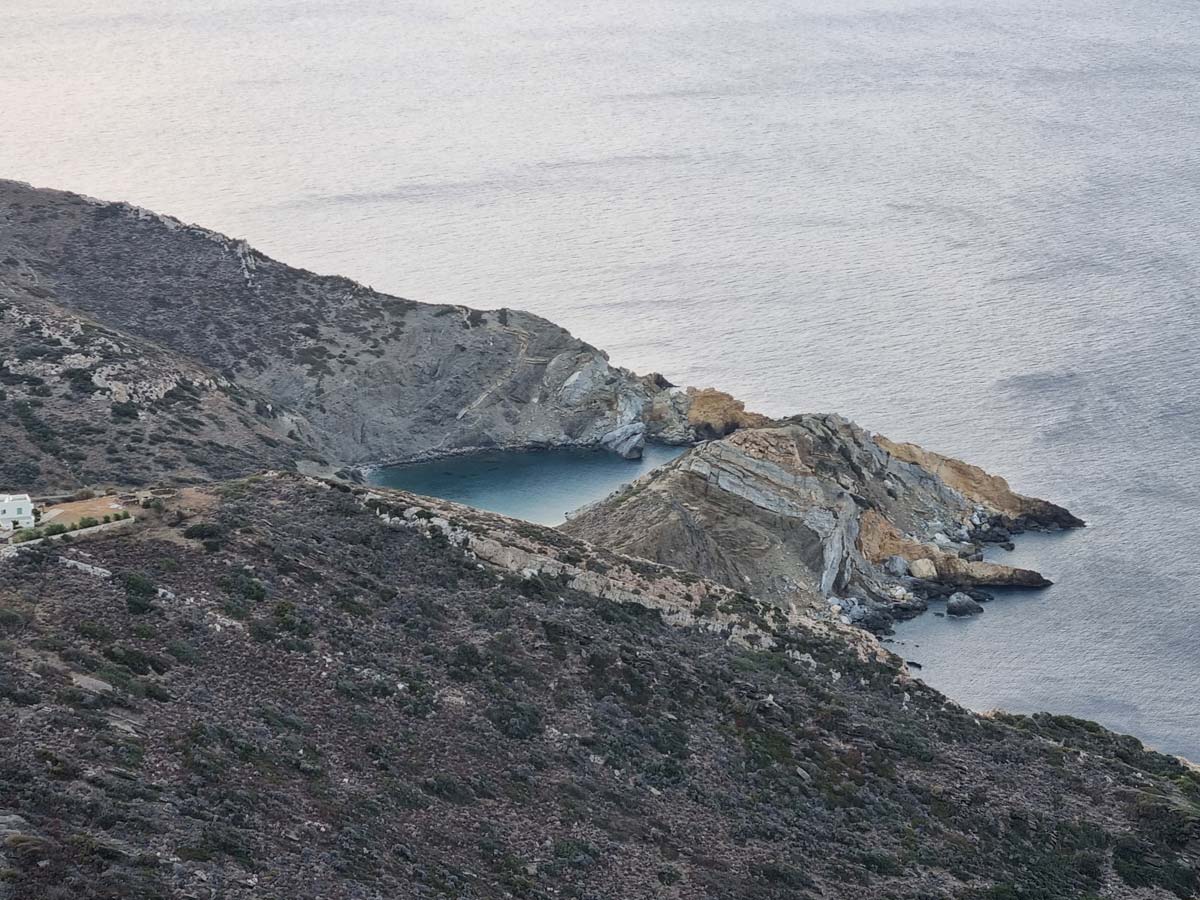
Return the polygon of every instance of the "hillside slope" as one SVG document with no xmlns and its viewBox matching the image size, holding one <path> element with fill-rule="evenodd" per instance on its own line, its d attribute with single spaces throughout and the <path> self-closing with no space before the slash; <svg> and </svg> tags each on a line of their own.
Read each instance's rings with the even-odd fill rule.
<svg viewBox="0 0 1200 900">
<path fill-rule="evenodd" d="M 538 316 L 510 309 L 487 311 L 420 303 L 384 295 L 344 278 L 319 276 L 278 263 L 240 241 L 121 203 L 106 203 L 72 194 L 0 180 L 0 315 L 22 317 L 45 301 L 64 314 L 120 334 L 129 344 L 152 344 L 182 367 L 193 366 L 266 400 L 312 448 L 310 453 L 340 466 L 380 462 L 496 446 L 595 444 L 620 426 L 634 425 L 661 440 L 688 441 L 687 397 L 655 376 L 642 378 L 610 365 L 603 353 Z M 0 343 L 0 362 L 9 363 L 22 348 Z"/>
<path fill-rule="evenodd" d="M 686 573 L 623 557 L 550 530 L 396 492 L 368 493 L 285 474 L 186 490 L 132 532 L 105 540 L 34 548 L 0 565 L 0 716 L 14 726 L 0 731 L 0 895 L 15 898 L 219 897 L 228 898 L 590 897 L 595 898 L 1170 898 L 1196 895 L 1200 775 L 1175 760 L 1145 751 L 1136 741 L 1066 717 L 974 716 L 914 679 L 866 634 L 793 616 Z"/>
<path fill-rule="evenodd" d="M 0 301 L 0 437 L 6 449 L 0 455 L 0 490 L 51 492 L 105 482 L 134 486 L 161 481 L 187 482 L 227 478 L 251 473 L 268 466 L 291 467 L 297 459 L 320 460 L 320 454 L 308 441 L 306 424 L 280 413 L 266 398 L 169 351 L 65 311 L 48 300 L 27 294 L 19 304 Z"/>
</svg>

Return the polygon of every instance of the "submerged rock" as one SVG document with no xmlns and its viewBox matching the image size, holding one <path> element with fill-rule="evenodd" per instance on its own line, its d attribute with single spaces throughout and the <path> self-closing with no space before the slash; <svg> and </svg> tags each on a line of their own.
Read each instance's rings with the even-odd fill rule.
<svg viewBox="0 0 1200 900">
<path fill-rule="evenodd" d="M 948 598 L 946 609 L 947 615 L 960 617 L 973 615 L 983 612 L 983 607 L 966 593 L 958 592 Z"/>
</svg>

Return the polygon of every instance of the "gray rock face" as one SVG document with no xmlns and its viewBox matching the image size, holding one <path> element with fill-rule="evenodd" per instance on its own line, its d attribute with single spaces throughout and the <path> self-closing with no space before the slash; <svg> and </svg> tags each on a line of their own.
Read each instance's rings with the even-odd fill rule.
<svg viewBox="0 0 1200 900">
<path fill-rule="evenodd" d="M 58 316 L 75 332 L 103 327 L 122 345 L 148 345 L 252 398 L 247 409 L 263 409 L 283 440 L 290 435 L 307 447 L 291 448 L 288 455 L 321 459 L 333 467 L 425 458 L 476 449 L 594 445 L 625 426 L 642 424 L 645 439 L 684 443 L 694 436 L 688 421 L 688 397 L 657 376 L 642 377 L 612 365 L 604 353 L 542 318 L 512 309 L 482 311 L 456 306 L 424 304 L 382 294 L 344 278 L 319 276 L 275 262 L 241 241 L 132 207 L 0 180 L 0 308 Z M 108 405 L 125 400 L 105 369 L 119 359 L 136 370 L 139 356 L 93 345 L 98 352 L 62 367 Z M 620 443 L 620 452 L 634 453 L 637 441 L 630 432 Z M 137 371 L 121 375 L 123 381 L 146 381 Z M 150 400 L 130 398 L 139 413 Z M 245 457 L 252 461 L 254 444 L 247 442 Z"/>
<path fill-rule="evenodd" d="M 642 455 L 645 444 L 645 425 L 641 422 L 635 422 L 620 427 L 602 436 L 600 440 L 600 446 L 627 459 L 639 459 Z"/>
<path fill-rule="evenodd" d="M 903 577 L 909 574 L 909 564 L 907 560 L 898 555 L 894 555 L 887 558 L 883 564 L 883 568 L 886 574 L 896 577 Z"/>
<path fill-rule="evenodd" d="M 979 614 L 983 611 L 983 607 L 968 595 L 962 592 L 956 592 L 948 598 L 946 609 L 947 615 L 961 617 Z"/>
<path fill-rule="evenodd" d="M 107 479 L 132 487 L 165 479 L 193 481 L 235 477 L 263 469 L 288 468 L 297 457 L 321 455 L 308 439 L 305 426 L 274 409 L 268 399 L 182 356 L 147 341 L 104 328 L 62 309 L 37 289 L 13 290 L 2 259 L 17 259 L 0 251 L 0 409 L 0 445 L 0 489 L 51 493 Z M 0 246 L 7 243 L 0 206 Z"/>
</svg>

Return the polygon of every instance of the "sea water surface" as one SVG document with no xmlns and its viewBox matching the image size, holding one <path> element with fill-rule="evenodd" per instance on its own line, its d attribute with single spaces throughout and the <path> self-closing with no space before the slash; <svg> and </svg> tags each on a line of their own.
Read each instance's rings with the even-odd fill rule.
<svg viewBox="0 0 1200 900">
<path fill-rule="evenodd" d="M 445 499 L 547 525 L 561 525 L 570 511 L 603 498 L 620 487 L 679 455 L 686 448 L 647 444 L 640 460 L 627 460 L 606 451 L 585 449 L 567 449 L 524 452 L 492 451 L 421 463 L 379 468 L 367 471 L 367 483 Z"/>
<path fill-rule="evenodd" d="M 1004 473 L 1018 489 L 1065 504 L 1091 524 L 1071 535 L 1023 539 L 1011 559 L 1042 569 L 1058 583 L 1040 594 L 1005 596 L 969 622 L 925 616 L 901 628 L 899 647 L 934 685 L 975 708 L 1045 709 L 1085 716 L 1200 761 L 1200 561 L 1195 537 L 1200 506 L 1200 331 L 1197 327 L 1200 200 L 1200 4 L 1190 0 L 616 0 L 603 3 L 350 0 L 214 0 L 200 5 L 143 0 L 6 0 L 0 13 L 1 175 L 136 203 L 238 236 L 292 264 L 345 275 L 415 299 L 534 310 L 610 351 L 615 362 L 688 384 L 723 386 L 769 414 L 837 410 L 895 439 L 912 440 Z"/>
</svg>

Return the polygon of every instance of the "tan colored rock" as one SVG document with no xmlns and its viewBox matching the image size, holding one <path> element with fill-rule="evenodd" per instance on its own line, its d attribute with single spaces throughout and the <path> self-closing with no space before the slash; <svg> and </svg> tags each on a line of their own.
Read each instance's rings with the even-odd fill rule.
<svg viewBox="0 0 1200 900">
<path fill-rule="evenodd" d="M 910 573 L 913 577 L 928 580 L 936 579 L 938 574 L 937 566 L 931 560 L 922 558 L 910 561 L 909 566 Z"/>
<path fill-rule="evenodd" d="M 946 554 L 937 558 L 934 562 L 940 580 L 958 585 L 1023 587 L 1038 588 L 1050 586 L 1052 582 L 1036 571 L 981 561 L 968 561 Z"/>
<path fill-rule="evenodd" d="M 947 585 L 1039 587 L 1049 583 L 1036 572 L 959 558 L 964 545 L 937 546 L 934 538 L 948 531 L 960 535 L 970 524 L 979 504 L 930 470 L 891 454 L 866 431 L 837 416 L 803 415 L 737 430 L 724 438 L 703 443 L 604 500 L 576 512 L 560 530 L 619 552 L 691 571 L 725 585 L 780 604 L 785 609 L 812 609 L 814 598 L 861 596 L 886 605 L 903 600 L 888 592 L 898 574 L 883 570 L 889 557 L 903 558 L 913 576 Z"/>
<path fill-rule="evenodd" d="M 909 572 L 913 577 L 966 585 L 1042 587 L 1050 583 L 1038 573 L 1001 564 L 976 561 L 969 562 L 929 544 L 924 544 L 905 538 L 884 516 L 874 509 L 867 509 L 860 515 L 857 545 L 864 558 L 879 566 L 891 556 L 899 556 L 909 561 Z"/>
<path fill-rule="evenodd" d="M 910 561 L 920 559 L 933 559 L 939 552 L 936 548 L 903 537 L 891 522 L 875 509 L 868 509 L 863 512 L 860 518 L 857 544 L 864 557 L 876 565 L 881 564 L 890 556 L 899 556 Z"/>
<path fill-rule="evenodd" d="M 912 443 L 896 443 L 881 435 L 875 435 L 874 441 L 895 458 L 921 467 L 972 501 L 1015 520 L 1027 519 L 1036 524 L 1078 528 L 1083 522 L 1063 508 L 1047 501 L 1015 493 L 1004 478 L 989 474 L 981 468 L 922 448 Z"/>
<path fill-rule="evenodd" d="M 698 438 L 705 439 L 720 438 L 742 428 L 756 427 L 769 424 L 769 418 L 761 414 L 747 411 L 743 402 L 724 392 L 711 388 L 698 389 L 690 387 L 686 393 L 691 402 L 688 411 L 688 423 L 694 430 Z"/>
</svg>

